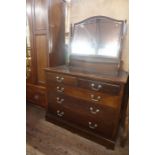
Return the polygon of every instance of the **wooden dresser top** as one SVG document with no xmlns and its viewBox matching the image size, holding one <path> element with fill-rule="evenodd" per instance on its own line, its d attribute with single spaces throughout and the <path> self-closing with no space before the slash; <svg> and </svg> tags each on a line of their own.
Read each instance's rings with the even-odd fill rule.
<svg viewBox="0 0 155 155">
<path fill-rule="evenodd" d="M 51 67 L 45 69 L 45 71 L 49 72 L 62 73 L 68 75 L 77 76 L 75 77 L 90 78 L 96 80 L 111 82 L 120 83 L 126 83 L 128 78 L 128 73 L 124 71 L 119 71 L 118 76 L 107 75 L 103 74 L 96 74 L 82 71 L 82 69 L 75 67 L 64 65 L 63 66 Z"/>
</svg>

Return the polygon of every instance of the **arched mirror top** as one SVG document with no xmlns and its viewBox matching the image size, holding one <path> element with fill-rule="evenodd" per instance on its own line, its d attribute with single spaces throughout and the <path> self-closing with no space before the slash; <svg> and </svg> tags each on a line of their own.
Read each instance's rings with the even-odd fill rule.
<svg viewBox="0 0 155 155">
<path fill-rule="evenodd" d="M 82 21 L 74 24 L 72 29 L 71 38 L 71 46 L 70 44 L 71 50 L 71 58 L 88 59 L 94 61 L 97 59 L 103 61 L 111 61 L 118 62 L 120 61 L 121 53 L 122 41 L 124 34 L 126 25 L 126 21 L 120 20 L 118 20 L 104 16 L 95 16 L 90 18 L 89 18 Z"/>
</svg>

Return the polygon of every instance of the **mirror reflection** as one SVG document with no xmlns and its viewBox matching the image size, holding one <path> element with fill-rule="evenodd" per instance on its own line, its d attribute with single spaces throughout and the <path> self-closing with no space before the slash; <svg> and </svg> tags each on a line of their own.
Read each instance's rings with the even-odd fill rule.
<svg viewBox="0 0 155 155">
<path fill-rule="evenodd" d="M 99 56 L 116 58 L 119 56 L 121 40 L 122 27 L 121 23 L 120 23 L 116 21 L 114 22 L 110 20 L 94 19 L 88 19 L 87 21 L 75 24 L 73 30 L 73 35 L 71 45 L 71 55 L 95 56 Z"/>
</svg>

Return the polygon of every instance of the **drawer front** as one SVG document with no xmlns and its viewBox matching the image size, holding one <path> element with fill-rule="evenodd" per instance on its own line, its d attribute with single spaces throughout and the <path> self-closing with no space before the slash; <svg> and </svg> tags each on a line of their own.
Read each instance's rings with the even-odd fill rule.
<svg viewBox="0 0 155 155">
<path fill-rule="evenodd" d="M 83 79 L 78 79 L 78 86 L 82 88 L 83 88 L 97 92 L 107 93 L 109 94 L 118 95 L 120 92 L 121 86 L 116 84 L 107 83 L 94 81 Z"/>
<path fill-rule="evenodd" d="M 119 112 L 113 108 L 95 103 L 89 102 L 82 100 L 67 96 L 58 94 L 59 93 L 53 94 L 55 93 L 51 93 L 48 95 L 49 101 L 49 107 L 52 103 L 53 107 L 54 105 L 64 107 L 68 109 L 73 110 L 80 114 L 85 115 L 85 117 L 90 117 L 94 120 L 98 120 L 100 119 L 105 122 L 104 123 L 108 125 L 110 122 L 114 123 L 118 120 Z"/>
<path fill-rule="evenodd" d="M 46 73 L 47 84 L 48 83 L 52 83 L 50 82 L 54 83 L 53 82 L 60 84 L 64 84 L 76 86 L 77 85 L 77 81 L 76 77 L 66 75 L 57 73 Z"/>
<path fill-rule="evenodd" d="M 112 96 L 98 92 L 96 92 L 80 88 L 76 87 L 66 86 L 68 85 L 53 84 L 49 84 L 48 82 L 48 92 L 56 93 L 56 92 L 60 94 L 64 94 L 68 96 L 73 97 L 78 99 L 82 99 L 82 100 L 91 102 L 109 106 L 113 108 L 118 108 L 120 104 L 120 96 Z"/>
<path fill-rule="evenodd" d="M 45 107 L 46 105 L 46 98 L 45 93 L 43 93 L 39 91 L 31 89 L 27 89 L 26 92 L 26 99 L 31 102 L 38 105 L 43 106 Z"/>
<path fill-rule="evenodd" d="M 112 122 L 108 124 L 107 124 L 102 120 L 104 119 L 99 119 L 95 120 L 91 118 L 93 117 L 84 116 L 86 115 L 83 113 L 78 113 L 76 110 L 65 107 L 59 105 L 53 104 L 51 104 L 49 108 L 49 111 L 54 115 L 66 121 L 74 124 L 85 129 L 98 134 L 102 134 L 103 136 L 107 138 L 111 138 L 113 137 L 113 133 L 115 129 L 114 123 Z"/>
</svg>

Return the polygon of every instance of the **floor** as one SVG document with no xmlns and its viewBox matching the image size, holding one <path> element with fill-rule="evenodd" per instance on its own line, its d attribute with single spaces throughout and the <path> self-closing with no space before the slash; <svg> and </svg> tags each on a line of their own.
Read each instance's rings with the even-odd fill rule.
<svg viewBox="0 0 155 155">
<path fill-rule="evenodd" d="M 28 103 L 26 113 L 27 113 L 26 120 L 27 132 L 26 130 L 27 143 L 26 154 L 29 155 L 128 155 L 129 153 L 128 148 L 128 142 L 124 148 L 120 147 L 119 141 L 119 139 L 117 143 L 114 151 L 106 149 L 105 147 L 89 140 L 75 134 L 74 134 L 67 130 L 48 122 L 45 119 L 45 110 L 42 108 L 33 105 Z"/>
</svg>

